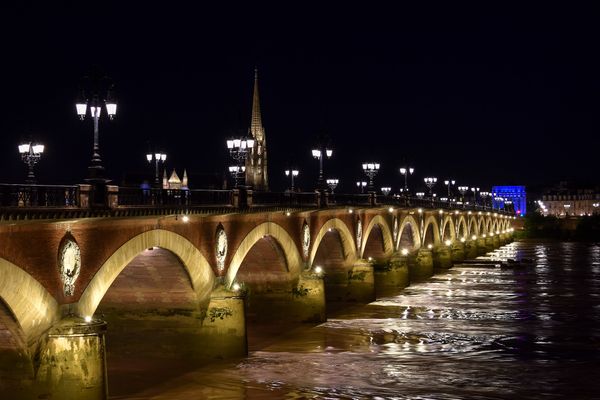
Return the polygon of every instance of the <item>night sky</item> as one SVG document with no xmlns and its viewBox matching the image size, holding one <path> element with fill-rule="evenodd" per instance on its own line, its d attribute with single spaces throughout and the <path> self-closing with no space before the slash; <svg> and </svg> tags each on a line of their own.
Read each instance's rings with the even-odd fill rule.
<svg viewBox="0 0 600 400">
<path fill-rule="evenodd" d="M 85 176 L 92 149 L 92 121 L 79 122 L 74 105 L 79 81 L 92 67 L 99 67 L 115 81 L 119 110 L 115 121 L 101 120 L 100 144 L 107 175 L 119 184 L 125 172 L 152 172 L 144 157 L 150 145 L 168 153 L 168 167 L 187 168 L 190 174 L 222 173 L 230 163 L 224 141 L 233 132 L 249 127 L 254 66 L 258 66 L 262 109 L 269 154 L 269 169 L 272 191 L 285 189 L 284 170 L 290 160 L 301 170 L 297 185 L 306 191 L 314 188 L 318 164 L 309 153 L 319 133 L 326 132 L 331 139 L 335 157 L 325 163 L 326 176 L 340 178 L 340 191 L 355 191 L 355 181 L 362 177 L 361 161 L 378 160 L 383 167 L 376 186 L 391 186 L 396 190 L 402 183 L 398 168 L 408 163 L 416 168 L 413 184 L 431 175 L 485 188 L 495 184 L 547 185 L 564 179 L 598 183 L 598 150 L 600 77 L 598 13 L 591 9 L 493 8 L 385 8 L 368 1 L 353 9 L 341 2 L 337 7 L 300 2 L 274 7 L 242 8 L 231 2 L 218 9 L 165 1 L 159 5 L 92 2 L 55 3 L 43 6 L 30 5 L 0 10 L 1 61 L 0 182 L 23 182 L 26 173 L 17 151 L 17 143 L 30 134 L 46 145 L 46 152 L 37 168 L 40 183 L 80 183 Z"/>
</svg>

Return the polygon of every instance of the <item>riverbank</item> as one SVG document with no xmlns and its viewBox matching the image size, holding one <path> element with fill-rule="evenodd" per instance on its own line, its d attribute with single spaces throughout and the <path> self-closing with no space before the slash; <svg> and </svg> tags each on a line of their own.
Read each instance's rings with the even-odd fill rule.
<svg viewBox="0 0 600 400">
<path fill-rule="evenodd" d="M 537 213 L 529 213 L 523 220 L 523 229 L 515 231 L 515 239 L 552 239 L 560 241 L 573 241 L 596 242 L 600 241 L 600 215 L 577 217 L 573 217 L 559 218 L 551 216 L 543 216 Z"/>
</svg>

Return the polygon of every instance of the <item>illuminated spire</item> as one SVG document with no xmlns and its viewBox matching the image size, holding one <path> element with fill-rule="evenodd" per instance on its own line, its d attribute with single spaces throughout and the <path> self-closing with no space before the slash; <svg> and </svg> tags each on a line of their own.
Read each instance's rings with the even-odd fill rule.
<svg viewBox="0 0 600 400">
<path fill-rule="evenodd" d="M 264 130 L 262 124 L 262 120 L 261 116 L 259 95 L 258 82 L 258 71 L 255 66 L 254 75 L 254 79 L 253 102 L 252 106 L 251 127 L 251 132 L 253 137 L 258 140 L 261 140 Z"/>
</svg>

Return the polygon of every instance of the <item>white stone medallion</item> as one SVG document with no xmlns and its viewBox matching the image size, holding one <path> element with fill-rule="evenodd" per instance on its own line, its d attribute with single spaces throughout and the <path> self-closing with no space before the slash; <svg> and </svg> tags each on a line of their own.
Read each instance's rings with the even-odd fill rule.
<svg viewBox="0 0 600 400">
<path fill-rule="evenodd" d="M 359 217 L 357 221 L 356 232 L 356 240 L 357 250 L 360 254 L 362 243 L 362 223 Z"/>
<path fill-rule="evenodd" d="M 311 242 L 310 230 L 308 225 L 306 221 L 305 220 L 303 225 L 302 232 L 302 244 L 303 256 L 306 260 L 307 259 L 309 254 L 310 240 Z"/>
<path fill-rule="evenodd" d="M 219 271 L 223 271 L 225 266 L 225 259 L 227 255 L 228 246 L 227 241 L 227 236 L 224 229 L 222 225 L 219 225 L 217 229 L 216 236 L 216 244 L 215 249 L 216 253 L 217 267 Z"/>
<path fill-rule="evenodd" d="M 397 242 L 399 230 L 399 225 L 397 216 L 394 216 L 393 225 L 393 246 L 395 247 Z"/>
<path fill-rule="evenodd" d="M 67 234 L 63 239 L 59 249 L 58 260 L 59 271 L 61 280 L 63 283 L 63 291 L 65 296 L 72 296 L 74 293 L 75 283 L 80 273 L 81 267 L 81 260 L 80 249 L 78 245 L 70 234 Z"/>
</svg>

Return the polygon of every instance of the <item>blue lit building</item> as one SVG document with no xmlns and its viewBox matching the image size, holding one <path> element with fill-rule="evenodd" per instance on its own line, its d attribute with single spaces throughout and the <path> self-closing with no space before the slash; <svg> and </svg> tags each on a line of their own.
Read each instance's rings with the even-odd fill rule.
<svg viewBox="0 0 600 400">
<path fill-rule="evenodd" d="M 511 201 L 513 204 L 515 213 L 522 216 L 526 214 L 526 193 L 525 186 L 493 186 L 492 190 L 493 196 L 493 207 L 503 209 L 505 201 Z"/>
</svg>

